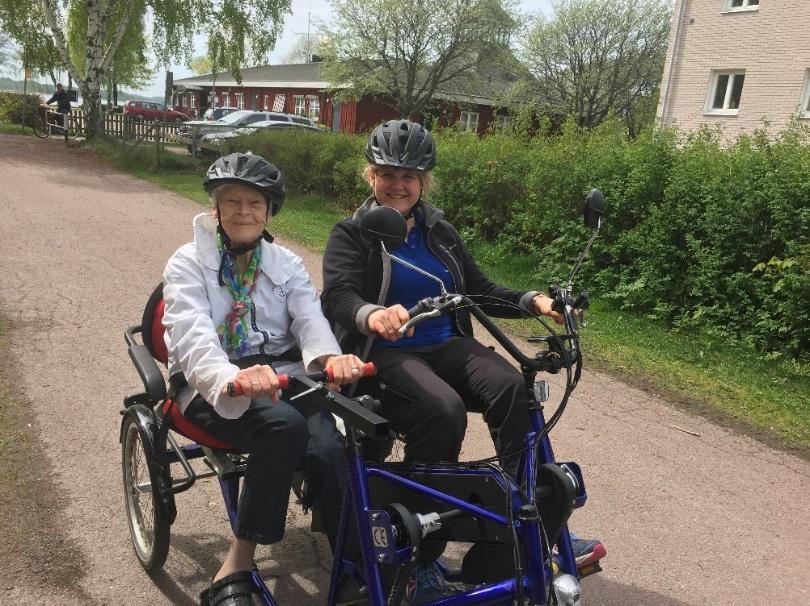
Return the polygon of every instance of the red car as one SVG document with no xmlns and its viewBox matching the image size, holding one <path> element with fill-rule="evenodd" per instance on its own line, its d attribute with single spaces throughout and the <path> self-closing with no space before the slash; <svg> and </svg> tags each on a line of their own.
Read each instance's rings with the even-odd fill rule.
<svg viewBox="0 0 810 606">
<path fill-rule="evenodd" d="M 124 115 L 146 120 L 166 119 L 167 121 L 182 122 L 190 119 L 187 115 L 172 109 L 168 109 L 162 104 L 145 101 L 137 101 L 129 100 L 124 106 Z"/>
</svg>

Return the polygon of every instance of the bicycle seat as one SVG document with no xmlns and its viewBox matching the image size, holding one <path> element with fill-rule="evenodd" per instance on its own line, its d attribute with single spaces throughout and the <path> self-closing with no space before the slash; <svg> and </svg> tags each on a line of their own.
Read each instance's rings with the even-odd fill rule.
<svg viewBox="0 0 810 606">
<path fill-rule="evenodd" d="M 165 305 L 162 292 L 163 285 L 161 282 L 152 292 L 144 309 L 141 325 L 141 333 L 144 345 L 155 360 L 161 362 L 165 367 L 168 363 L 168 353 L 163 336 L 164 328 L 162 321 Z M 179 407 L 170 398 L 166 398 L 162 405 L 162 410 L 172 429 L 200 445 L 218 449 L 233 451 L 233 446 L 216 438 L 183 416 Z"/>
</svg>

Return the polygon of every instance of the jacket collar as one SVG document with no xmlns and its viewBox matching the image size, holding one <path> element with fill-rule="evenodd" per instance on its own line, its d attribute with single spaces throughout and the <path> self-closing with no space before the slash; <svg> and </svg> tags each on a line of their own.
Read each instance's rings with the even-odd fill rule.
<svg viewBox="0 0 810 606">
<path fill-rule="evenodd" d="M 193 219 L 194 235 L 194 241 L 198 251 L 200 259 L 204 266 L 216 272 L 220 269 L 221 255 L 218 249 L 216 238 L 217 221 L 211 213 L 200 213 Z M 261 239 L 261 267 L 262 273 L 266 274 L 274 284 L 284 284 L 291 276 L 288 264 L 284 262 L 280 248 L 276 245 Z"/>
<path fill-rule="evenodd" d="M 424 220 L 424 224 L 427 228 L 431 228 L 439 221 L 443 219 L 444 215 L 444 211 L 420 199 L 415 206 L 414 212 L 420 214 Z M 371 194 L 366 200 L 355 212 L 353 216 L 353 220 L 358 221 L 368 212 L 374 208 L 380 206 L 375 197 Z"/>
</svg>

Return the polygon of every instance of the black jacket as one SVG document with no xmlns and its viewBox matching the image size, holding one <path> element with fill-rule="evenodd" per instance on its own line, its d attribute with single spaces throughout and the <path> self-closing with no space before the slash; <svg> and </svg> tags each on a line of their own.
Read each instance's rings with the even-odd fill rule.
<svg viewBox="0 0 810 606">
<path fill-rule="evenodd" d="M 63 90 L 61 92 L 57 91 L 54 93 L 50 99 L 45 102 L 49 105 L 55 101 L 57 102 L 57 110 L 63 113 L 67 113 L 71 111 L 70 97 L 67 91 Z"/>
<path fill-rule="evenodd" d="M 367 328 L 368 315 L 384 307 L 391 275 L 390 261 L 381 255 L 379 243 L 364 239 L 360 229 L 360 218 L 378 204 L 372 195 L 351 217 L 337 224 L 331 232 L 323 258 L 323 274 L 324 288 L 321 299 L 325 315 L 332 323 L 343 351 L 354 352 L 370 334 Z M 427 234 L 426 238 L 429 249 L 450 271 L 458 294 L 486 296 L 494 299 L 482 305 L 483 312 L 495 317 L 520 317 L 520 312 L 514 308 L 498 305 L 494 298 L 506 300 L 528 310 L 537 291 L 522 292 L 510 289 L 492 282 L 479 268 L 469 253 L 455 228 L 443 218 L 444 212 L 420 200 L 415 208 L 415 213 L 421 214 Z M 464 336 L 473 336 L 473 330 L 469 312 L 460 309 L 454 315 L 456 332 Z"/>
</svg>

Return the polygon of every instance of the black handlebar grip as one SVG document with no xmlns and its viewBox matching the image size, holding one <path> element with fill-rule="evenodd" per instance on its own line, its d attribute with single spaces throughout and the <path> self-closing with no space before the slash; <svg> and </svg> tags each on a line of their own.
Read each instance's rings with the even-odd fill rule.
<svg viewBox="0 0 810 606">
<path fill-rule="evenodd" d="M 408 310 L 408 314 L 410 318 L 412 318 L 419 314 L 424 313 L 431 310 L 428 299 L 422 299 L 414 306 Z"/>
</svg>

